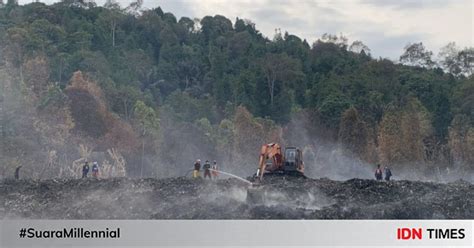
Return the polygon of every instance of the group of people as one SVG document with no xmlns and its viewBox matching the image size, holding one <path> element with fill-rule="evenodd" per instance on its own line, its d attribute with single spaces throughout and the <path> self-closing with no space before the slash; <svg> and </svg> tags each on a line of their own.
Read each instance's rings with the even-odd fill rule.
<svg viewBox="0 0 474 248">
<path fill-rule="evenodd" d="M 377 168 L 375 171 L 375 176 L 376 180 L 382 180 L 383 178 L 384 173 L 385 174 L 385 178 L 384 179 L 389 182 L 392 175 L 392 174 L 391 170 L 386 166 L 385 167 L 383 171 L 382 171 L 380 163 L 379 165 L 378 163 Z"/>
<path fill-rule="evenodd" d="M 92 177 L 97 178 L 99 177 L 99 167 L 97 162 L 93 162 L 92 169 Z M 87 178 L 90 169 L 89 167 L 89 163 L 86 161 L 82 168 L 82 178 Z"/>
<path fill-rule="evenodd" d="M 204 172 L 204 178 L 215 179 L 219 178 L 218 177 L 218 168 L 216 160 L 213 161 L 212 166 L 209 161 L 210 160 L 206 160 L 203 166 L 202 165 Z M 194 178 L 200 178 L 201 162 L 200 158 L 199 160 L 198 158 L 194 164 L 193 177 Z"/>
</svg>

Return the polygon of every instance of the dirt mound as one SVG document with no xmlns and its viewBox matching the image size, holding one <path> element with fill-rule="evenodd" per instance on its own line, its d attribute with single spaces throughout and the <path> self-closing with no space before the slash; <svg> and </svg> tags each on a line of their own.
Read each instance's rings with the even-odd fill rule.
<svg viewBox="0 0 474 248">
<path fill-rule="evenodd" d="M 266 178 L 263 184 L 249 189 L 265 195 L 264 202 L 255 202 L 247 200 L 248 185 L 239 180 L 227 179 L 212 181 L 196 180 L 185 178 L 153 179 L 134 179 L 120 178 L 100 180 L 89 179 L 81 180 L 47 180 L 43 181 L 21 180 L 0 180 L 0 218 L 94 219 L 473 219 L 474 185 L 462 181 L 448 184 L 406 181 L 379 182 L 371 180 L 354 179 L 342 182 L 326 179 L 280 178 Z"/>
</svg>

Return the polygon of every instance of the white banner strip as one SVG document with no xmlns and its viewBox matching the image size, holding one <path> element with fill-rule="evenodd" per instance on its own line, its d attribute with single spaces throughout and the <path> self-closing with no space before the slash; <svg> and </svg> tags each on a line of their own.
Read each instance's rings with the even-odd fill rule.
<svg viewBox="0 0 474 248">
<path fill-rule="evenodd" d="M 211 220 L 64 220 L 2 220 L 0 224 L 0 247 L 46 247 L 83 246 L 87 247 L 120 246 L 152 246 L 156 247 L 189 246 L 195 247 L 224 246 L 278 246 L 282 247 L 309 246 L 378 246 L 445 246 L 470 247 L 474 246 L 473 240 L 474 230 L 474 221 L 467 220 L 360 220 Z"/>
</svg>

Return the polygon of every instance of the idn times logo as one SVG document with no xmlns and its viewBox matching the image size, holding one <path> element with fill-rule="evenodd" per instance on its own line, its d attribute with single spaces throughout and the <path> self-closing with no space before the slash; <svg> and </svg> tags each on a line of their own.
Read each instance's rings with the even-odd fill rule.
<svg viewBox="0 0 474 248">
<path fill-rule="evenodd" d="M 436 228 L 425 228 L 427 229 L 419 228 L 409 228 L 403 227 L 405 228 L 397 228 L 397 240 L 412 240 L 435 239 L 441 240 L 458 239 L 463 239 L 466 237 L 464 228 L 452 228 L 448 229 Z"/>
</svg>

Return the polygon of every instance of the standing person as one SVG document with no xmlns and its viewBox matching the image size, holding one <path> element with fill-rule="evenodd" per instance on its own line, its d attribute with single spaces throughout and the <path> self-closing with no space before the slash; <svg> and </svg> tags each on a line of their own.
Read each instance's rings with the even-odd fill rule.
<svg viewBox="0 0 474 248">
<path fill-rule="evenodd" d="M 89 170 L 89 165 L 87 161 L 86 161 L 82 168 L 82 178 L 87 178 L 87 177 Z"/>
<path fill-rule="evenodd" d="M 204 169 L 204 178 L 209 177 L 209 179 L 212 179 L 210 171 L 211 166 L 209 161 L 207 159 L 203 167 Z"/>
<path fill-rule="evenodd" d="M 97 162 L 93 162 L 92 171 L 92 175 L 94 178 L 98 178 L 99 173 L 99 169 L 98 164 Z"/>
<path fill-rule="evenodd" d="M 19 171 L 22 166 L 19 166 L 15 169 L 14 178 L 18 180 L 19 178 Z"/>
<path fill-rule="evenodd" d="M 375 176 L 376 180 L 382 180 L 383 174 L 382 169 L 380 167 L 380 163 L 379 165 L 378 163 L 377 168 L 375 171 Z"/>
<path fill-rule="evenodd" d="M 387 165 L 384 169 L 385 176 L 385 180 L 388 181 L 390 181 L 390 179 L 392 175 L 390 168 L 387 167 Z"/>
<path fill-rule="evenodd" d="M 218 177 L 218 168 L 216 160 L 213 161 L 212 170 L 212 177 L 215 179 L 219 178 Z"/>
<path fill-rule="evenodd" d="M 201 161 L 200 159 L 197 159 L 194 165 L 193 178 L 198 178 L 200 177 L 200 173 Z"/>
</svg>

